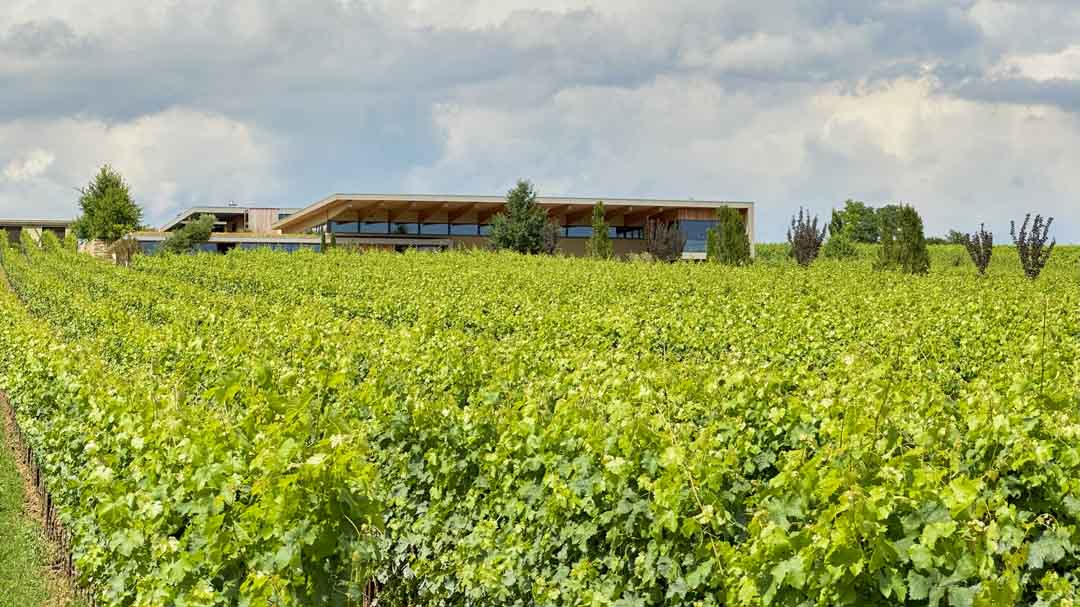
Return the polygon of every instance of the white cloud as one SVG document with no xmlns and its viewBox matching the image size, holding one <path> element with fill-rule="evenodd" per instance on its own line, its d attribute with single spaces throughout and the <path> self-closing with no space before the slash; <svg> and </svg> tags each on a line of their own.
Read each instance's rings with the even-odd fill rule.
<svg viewBox="0 0 1080 607">
<path fill-rule="evenodd" d="M 78 188 L 84 186 L 102 164 L 110 164 L 126 177 L 136 200 L 144 209 L 148 219 L 156 221 L 181 206 L 272 198 L 280 186 L 278 161 L 280 142 L 257 127 L 222 116 L 184 109 L 174 109 L 125 122 L 113 124 L 81 117 L 41 121 L 16 121 L 0 125 L 0 149 L 24 151 L 3 170 L 7 181 L 0 180 L 0 206 L 8 215 L 27 216 L 43 213 L 53 216 L 71 216 L 75 211 Z"/>
<path fill-rule="evenodd" d="M 758 0 L 394 0 L 179 0 L 153 3 L 103 0 L 91 11 L 69 0 L 10 0 L 0 5 L 0 167 L 19 175 L 41 172 L 16 182 L 0 173 L 0 216 L 41 204 L 71 215 L 75 191 L 102 162 L 111 161 L 129 177 L 137 195 L 158 218 L 187 203 L 254 200 L 266 204 L 303 204 L 335 190 L 412 190 L 488 193 L 501 191 L 523 175 L 549 194 L 684 196 L 758 200 L 763 238 L 780 238 L 788 215 L 802 204 L 824 210 L 852 195 L 877 204 L 903 199 L 925 208 L 930 231 L 943 231 L 982 215 L 996 223 L 1021 207 L 1064 215 L 1071 200 L 1078 143 L 1074 112 L 1080 112 L 1080 56 L 1075 37 L 1080 18 L 1071 0 Z M 27 161 L 37 149 L 55 154 L 52 164 L 40 170 Z M 1061 217 L 1054 227 L 1080 240 L 1080 228 Z"/>
<path fill-rule="evenodd" d="M 662 196 L 753 200 L 759 203 L 759 238 L 780 239 L 791 211 L 804 204 L 824 214 L 850 196 L 877 205 L 903 201 L 921 210 L 931 233 L 975 228 L 981 220 L 1004 237 L 1010 220 L 1028 210 L 1056 216 L 1058 229 L 1071 234 L 1080 230 L 1069 214 L 1072 193 L 1080 188 L 1080 178 L 1072 168 L 1080 164 L 1080 127 L 1072 114 L 1046 107 L 999 106 L 938 95 L 928 79 L 909 79 L 854 89 L 827 84 L 765 105 L 753 95 L 728 90 L 706 79 L 663 79 L 635 89 L 592 88 L 563 90 L 547 103 L 527 112 L 477 104 L 438 108 L 435 117 L 445 136 L 444 154 L 432 165 L 414 170 L 407 181 L 415 190 L 436 191 L 466 184 L 474 191 L 500 191 L 520 176 L 532 177 L 542 191 L 551 194 Z"/>
<path fill-rule="evenodd" d="M 47 170 L 55 160 L 55 156 L 46 150 L 34 149 L 22 157 L 13 159 L 5 166 L 2 172 L 4 179 L 11 181 L 25 181 L 39 176 Z"/>
</svg>

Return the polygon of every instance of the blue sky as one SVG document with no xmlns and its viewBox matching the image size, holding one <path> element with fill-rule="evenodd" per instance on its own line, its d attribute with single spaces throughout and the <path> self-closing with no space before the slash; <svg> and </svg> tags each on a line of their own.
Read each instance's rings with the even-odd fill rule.
<svg viewBox="0 0 1080 607">
<path fill-rule="evenodd" d="M 228 203 L 301 207 L 335 191 L 501 194 L 519 177 L 532 178 L 541 194 L 751 200 L 758 204 L 758 239 L 781 240 L 791 215 L 803 205 L 823 215 L 849 197 L 877 205 L 901 201 L 918 207 L 931 234 L 986 225 L 1006 241 L 1009 220 L 1030 211 L 1054 216 L 1057 240 L 1080 243 L 1080 12 L 1065 0 L 874 1 L 864 0 L 737 1 L 717 0 L 313 0 L 302 3 L 283 0 L 99 0 L 90 11 L 85 2 L 6 0 L 0 7 L 0 217 L 67 217 L 75 213 L 76 191 L 102 163 L 111 163 L 127 177 L 150 222 L 159 223 L 189 205 Z"/>
</svg>

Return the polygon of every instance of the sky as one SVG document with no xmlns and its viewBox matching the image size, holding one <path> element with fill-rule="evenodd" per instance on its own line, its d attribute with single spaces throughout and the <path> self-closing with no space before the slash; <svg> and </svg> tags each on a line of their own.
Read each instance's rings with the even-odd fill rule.
<svg viewBox="0 0 1080 607">
<path fill-rule="evenodd" d="M 76 215 L 78 191 L 105 162 L 125 175 L 149 223 L 157 225 L 193 205 L 305 206 L 334 192 L 502 194 L 520 178 L 531 179 L 541 195 L 684 198 L 755 201 L 758 241 L 780 241 L 800 205 L 823 216 L 850 197 L 876 206 L 903 201 L 920 210 L 929 235 L 985 226 L 1007 242 L 1010 221 L 1030 212 L 1056 217 L 1052 232 L 1060 242 L 1080 242 L 1080 14 L 1072 0 L 754 0 L 168 0 L 3 0 L 0 4 L 0 217 L 70 217 Z"/>
</svg>

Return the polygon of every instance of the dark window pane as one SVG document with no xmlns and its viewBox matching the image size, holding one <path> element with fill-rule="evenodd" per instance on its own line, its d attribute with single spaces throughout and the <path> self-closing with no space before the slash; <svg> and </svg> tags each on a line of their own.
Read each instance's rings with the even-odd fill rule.
<svg viewBox="0 0 1080 607">
<path fill-rule="evenodd" d="M 358 233 L 359 229 L 359 222 L 340 222 L 334 221 L 332 224 L 333 232 L 338 233 Z"/>
<path fill-rule="evenodd" d="M 372 234 L 387 234 L 389 229 L 387 222 L 373 221 L 364 221 L 359 227 L 361 233 Z"/>
<path fill-rule="evenodd" d="M 490 224 L 483 224 L 478 227 L 479 235 L 486 236 L 490 235 L 491 229 Z"/>
<path fill-rule="evenodd" d="M 444 223 L 425 223 L 420 225 L 420 233 L 426 235 L 448 235 L 448 224 Z"/>
<path fill-rule="evenodd" d="M 687 241 L 683 252 L 706 252 L 707 237 L 708 230 L 712 228 L 717 224 L 717 220 L 684 220 L 679 223 L 680 230 L 686 235 Z"/>
<path fill-rule="evenodd" d="M 644 228 L 641 226 L 619 226 L 614 228 L 615 232 L 614 238 L 625 239 L 632 239 L 637 240 L 644 239 Z"/>
<path fill-rule="evenodd" d="M 450 224 L 450 235 L 475 236 L 479 235 L 479 227 L 475 224 Z"/>
<path fill-rule="evenodd" d="M 592 236 L 592 226 L 568 226 L 566 234 L 567 238 L 587 238 Z"/>
<path fill-rule="evenodd" d="M 401 223 L 395 222 L 390 224 L 390 233 L 400 235 L 414 235 L 419 233 L 419 228 L 417 223 Z"/>
</svg>

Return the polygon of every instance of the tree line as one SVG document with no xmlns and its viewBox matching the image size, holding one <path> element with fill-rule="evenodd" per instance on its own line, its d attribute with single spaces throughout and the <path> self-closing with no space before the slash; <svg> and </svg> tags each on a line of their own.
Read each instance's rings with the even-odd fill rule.
<svg viewBox="0 0 1080 607">
<path fill-rule="evenodd" d="M 920 214 L 910 205 L 891 204 L 876 208 L 848 198 L 841 209 L 833 209 L 828 226 L 819 226 L 819 219 L 800 208 L 786 233 L 791 256 L 799 265 L 808 266 L 820 255 L 841 260 L 857 255 L 857 243 L 878 245 L 875 267 L 882 269 L 894 268 L 913 274 L 927 273 L 930 263 L 927 245 L 946 243 L 964 245 L 980 275 L 985 274 L 993 251 L 993 234 L 982 227 L 970 234 L 952 230 L 943 238 L 926 238 Z M 128 185 L 119 172 L 105 164 L 79 195 L 80 214 L 72 228 L 79 240 L 99 240 L 114 244 L 142 226 L 142 210 L 133 200 Z M 537 203 L 535 189 L 530 181 L 520 180 L 506 195 L 505 210 L 492 218 L 490 240 L 492 248 L 530 254 L 555 253 L 561 229 Z M 717 211 L 716 224 L 707 231 L 706 259 L 725 265 L 745 265 L 751 263 L 751 250 L 745 217 L 736 209 L 724 206 Z M 1013 221 L 1010 232 L 1026 275 L 1035 279 L 1046 265 L 1056 243 L 1048 237 L 1053 220 L 1027 214 L 1018 233 Z M 648 220 L 644 226 L 645 250 L 643 258 L 671 262 L 682 258 L 687 236 L 675 221 Z M 192 251 L 209 240 L 214 220 L 212 215 L 201 215 L 170 235 L 162 244 L 163 251 L 177 253 Z M 615 257 L 602 200 L 594 204 L 591 223 L 592 231 L 585 248 L 588 256 L 605 259 Z"/>
</svg>

